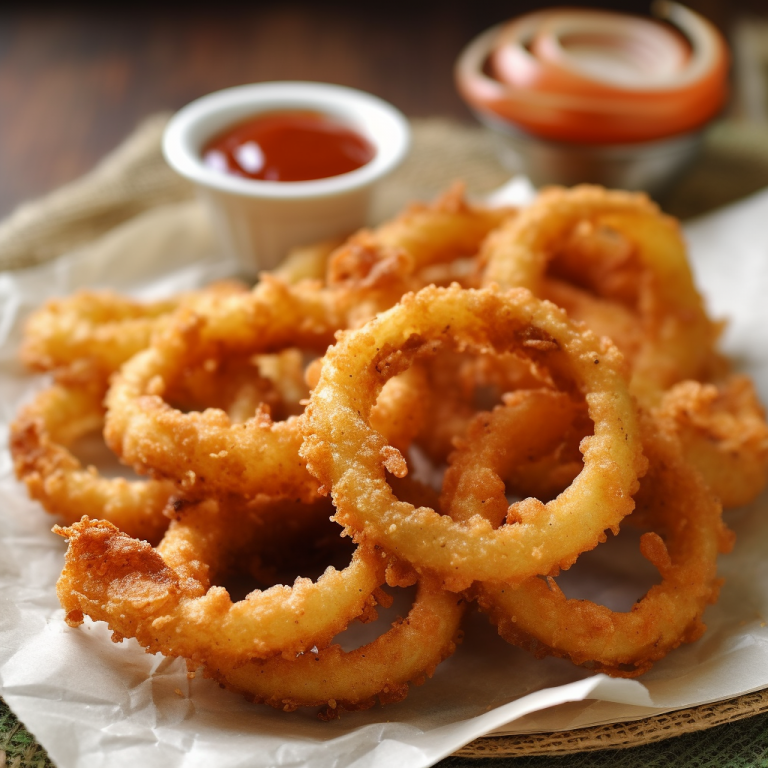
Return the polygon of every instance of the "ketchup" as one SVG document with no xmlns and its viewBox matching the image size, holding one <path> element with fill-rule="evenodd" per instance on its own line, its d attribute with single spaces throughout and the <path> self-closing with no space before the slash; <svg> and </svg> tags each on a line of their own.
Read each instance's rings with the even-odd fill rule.
<svg viewBox="0 0 768 768">
<path fill-rule="evenodd" d="M 321 179 L 347 173 L 363 166 L 373 158 L 375 151 L 370 142 L 354 130 L 326 115 L 310 111 L 283 111 L 261 114 L 236 125 L 210 140 L 203 150 L 203 161 L 208 166 L 229 174 L 253 179 L 290 182 Z"/>
</svg>

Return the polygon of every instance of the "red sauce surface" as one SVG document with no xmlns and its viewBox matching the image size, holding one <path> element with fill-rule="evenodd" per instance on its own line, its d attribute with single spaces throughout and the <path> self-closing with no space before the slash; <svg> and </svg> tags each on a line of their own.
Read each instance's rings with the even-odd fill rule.
<svg viewBox="0 0 768 768">
<path fill-rule="evenodd" d="M 254 179 L 274 181 L 302 181 L 326 178 L 350 172 L 368 163 L 374 156 L 375 150 L 368 140 L 349 127 L 323 114 L 309 111 L 286 111 L 262 114 L 231 127 L 211 140 L 203 149 L 203 159 L 206 165 L 226 173 Z"/>
</svg>

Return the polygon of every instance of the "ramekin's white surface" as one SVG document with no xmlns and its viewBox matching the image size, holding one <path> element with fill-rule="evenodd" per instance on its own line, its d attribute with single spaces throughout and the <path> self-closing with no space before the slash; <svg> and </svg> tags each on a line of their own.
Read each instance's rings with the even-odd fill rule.
<svg viewBox="0 0 768 768">
<path fill-rule="evenodd" d="M 245 273 L 255 275 L 259 270 L 273 268 L 292 247 L 347 234 L 366 224 L 372 188 L 376 182 L 395 168 L 405 156 L 411 140 L 407 119 L 394 107 L 372 95 L 345 87 L 321 83 L 285 81 L 253 84 L 218 91 L 192 102 L 173 116 L 164 132 L 163 149 L 166 160 L 176 171 L 196 184 L 211 211 L 213 223 L 223 247 L 237 255 Z M 371 142 L 377 153 L 369 163 L 351 172 L 323 179 L 297 182 L 280 182 L 246 179 L 221 172 L 204 165 L 201 150 L 210 139 L 238 122 L 261 113 L 296 109 L 307 109 L 322 112 L 347 124 Z"/>
</svg>

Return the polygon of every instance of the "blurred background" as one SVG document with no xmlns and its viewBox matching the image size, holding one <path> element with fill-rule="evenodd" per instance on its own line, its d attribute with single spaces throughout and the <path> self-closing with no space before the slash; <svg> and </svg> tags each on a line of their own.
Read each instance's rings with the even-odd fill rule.
<svg viewBox="0 0 768 768">
<path fill-rule="evenodd" d="M 243 83 L 281 79 L 328 81 L 362 89 L 388 100 L 412 118 L 439 116 L 473 125 L 475 121 L 455 90 L 451 69 L 459 52 L 475 35 L 495 23 L 552 3 L 525 0 L 511 1 L 421 2 L 254 2 L 244 6 L 209 1 L 205 3 L 157 4 L 4 4 L 0 5 L 0 217 L 9 214 L 20 202 L 38 196 L 86 172 L 126 137 L 144 117 L 159 111 L 171 111 L 208 92 Z M 724 32 L 733 49 L 733 96 L 726 116 L 755 130 L 728 140 L 735 143 L 768 141 L 768 6 L 763 0 L 688 0 L 687 5 L 710 19 Z M 562 5 L 585 5 L 648 14 L 649 2 L 591 0 L 587 3 L 558 2 Z"/>
</svg>

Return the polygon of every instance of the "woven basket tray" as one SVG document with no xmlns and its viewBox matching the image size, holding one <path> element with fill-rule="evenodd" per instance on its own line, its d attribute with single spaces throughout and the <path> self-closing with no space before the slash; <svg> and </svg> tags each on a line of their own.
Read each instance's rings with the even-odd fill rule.
<svg viewBox="0 0 768 768">
<path fill-rule="evenodd" d="M 508 736 L 490 736 L 475 740 L 456 752 L 457 756 L 477 758 L 541 755 L 559 755 L 607 749 L 619 749 L 658 742 L 669 738 L 700 731 L 760 714 L 768 711 L 768 688 L 725 701 L 676 711 L 635 721 L 611 724 L 554 733 L 537 733 Z"/>
</svg>

